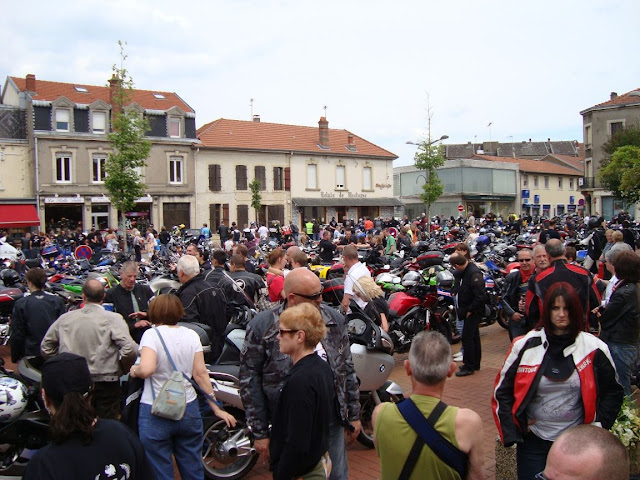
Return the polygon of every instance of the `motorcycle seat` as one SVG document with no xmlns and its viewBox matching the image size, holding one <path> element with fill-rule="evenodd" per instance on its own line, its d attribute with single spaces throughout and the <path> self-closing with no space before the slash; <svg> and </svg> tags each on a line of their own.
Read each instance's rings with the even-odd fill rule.
<svg viewBox="0 0 640 480">
<path fill-rule="evenodd" d="M 211 375 L 216 379 L 216 373 L 221 373 L 220 380 L 229 380 L 228 376 L 234 377 L 235 381 L 239 381 L 239 377 L 240 365 L 208 365 L 208 369 Z"/>
</svg>

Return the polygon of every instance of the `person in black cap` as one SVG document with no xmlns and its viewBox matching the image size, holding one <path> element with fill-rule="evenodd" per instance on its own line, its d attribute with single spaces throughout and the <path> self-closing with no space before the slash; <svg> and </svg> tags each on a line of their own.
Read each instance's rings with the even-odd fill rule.
<svg viewBox="0 0 640 480">
<path fill-rule="evenodd" d="M 25 480 L 36 479 L 40 480 L 68 478 L 107 479 L 115 478 L 140 479 L 155 479 L 155 473 L 148 460 L 138 437 L 123 424 L 117 421 L 97 418 L 95 411 L 91 404 L 92 380 L 86 358 L 72 353 L 61 353 L 47 360 L 42 367 L 42 397 L 51 415 L 50 432 L 52 443 L 36 452 L 27 465 L 23 478 Z"/>
</svg>

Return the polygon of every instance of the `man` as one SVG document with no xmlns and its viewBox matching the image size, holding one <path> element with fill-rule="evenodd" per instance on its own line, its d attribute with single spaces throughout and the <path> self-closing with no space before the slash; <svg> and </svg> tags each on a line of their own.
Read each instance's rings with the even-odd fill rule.
<svg viewBox="0 0 640 480">
<path fill-rule="evenodd" d="M 382 403 L 375 408 L 372 416 L 375 444 L 380 459 L 381 479 L 398 479 L 416 443 L 422 447 L 407 478 L 457 478 L 456 470 L 447 464 L 430 448 L 426 448 L 414 429 L 404 418 L 395 403 Z M 412 396 L 404 402 L 413 402 L 425 418 L 429 417 L 440 402 L 447 378 L 452 377 L 457 365 L 451 361 L 450 345 L 443 335 L 434 331 L 425 331 L 415 336 L 412 342 L 408 359 L 403 362 L 406 373 L 411 378 Z M 440 441 L 447 441 L 468 460 L 465 479 L 484 479 L 482 446 L 483 438 L 483 425 L 480 416 L 473 410 L 446 406 L 437 422 L 432 422 L 438 426 L 436 433 Z"/>
<path fill-rule="evenodd" d="M 450 262 L 458 274 L 457 289 L 457 317 L 464 321 L 462 333 L 463 363 L 456 375 L 460 377 L 471 375 L 480 369 L 481 355 L 481 345 L 479 331 L 479 323 L 485 310 L 486 296 L 484 277 L 480 269 L 463 255 L 455 254 L 450 257 Z"/>
<path fill-rule="evenodd" d="M 58 296 L 45 293 L 43 289 L 47 280 L 46 272 L 41 268 L 34 268 L 27 271 L 25 276 L 30 295 L 19 299 L 15 304 L 12 315 L 12 329 L 10 341 L 11 353 L 11 361 L 17 363 L 22 357 L 37 357 L 30 361 L 38 369 L 44 360 L 40 355 L 40 344 L 50 326 L 54 323 L 57 318 L 66 312 L 63 300 Z"/>
<path fill-rule="evenodd" d="M 298 246 L 299 234 L 299 229 L 297 225 L 290 220 L 289 222 L 289 226 L 294 244 Z"/>
<path fill-rule="evenodd" d="M 211 231 L 207 224 L 208 223 L 203 223 L 203 225 L 200 231 L 200 235 L 202 235 L 206 241 L 207 240 L 211 237 Z"/>
<path fill-rule="evenodd" d="M 218 285 L 205 280 L 204 275 L 200 273 L 200 267 L 196 258 L 190 255 L 185 255 L 179 259 L 177 266 L 178 279 L 182 285 L 177 293 L 185 310 L 183 321 L 194 323 L 201 323 L 210 327 L 211 359 L 217 359 L 222 351 L 224 340 L 224 334 L 228 321 L 226 313 L 227 301 L 225 294 Z"/>
<path fill-rule="evenodd" d="M 352 298 L 363 311 L 366 306 L 368 304 L 356 295 L 354 289 L 354 283 L 359 279 L 365 276 L 371 277 L 371 273 L 364 263 L 359 262 L 358 251 L 354 245 L 347 245 L 343 251 L 343 260 L 345 273 L 344 282 L 344 295 L 341 304 L 341 308 L 343 312 L 348 312 Z"/>
<path fill-rule="evenodd" d="M 263 224 L 258 229 L 258 233 L 260 237 L 260 241 L 263 242 L 267 242 L 269 238 L 269 230 L 267 226 Z"/>
<path fill-rule="evenodd" d="M 530 249 L 523 249 L 518 252 L 518 261 L 520 264 L 520 268 L 509 273 L 505 279 L 502 290 L 502 303 L 504 316 L 508 320 L 510 340 L 527 333 L 532 326 L 528 324 L 526 316 L 519 306 L 521 299 L 525 297 L 527 292 L 529 280 L 534 271 L 533 255 Z"/>
<path fill-rule="evenodd" d="M 394 237 L 390 233 L 388 227 L 383 229 L 383 236 L 385 240 L 385 248 L 384 255 L 389 256 L 396 252 L 396 241 Z"/>
<path fill-rule="evenodd" d="M 279 316 L 284 308 L 302 303 L 310 303 L 318 307 L 327 327 L 327 334 L 317 348 L 318 354 L 327 361 L 333 373 L 337 399 L 334 418 L 329 427 L 329 452 L 333 465 L 330 479 L 348 479 L 345 437 L 345 428 L 351 441 L 356 438 L 360 430 L 360 410 L 358 385 L 349 347 L 345 318 L 332 308 L 322 304 L 322 285 L 317 276 L 309 270 L 301 268 L 293 270 L 285 279 L 284 286 L 286 306 L 258 313 L 249 324 L 241 354 L 240 379 L 240 391 L 248 423 L 256 439 L 255 446 L 259 453 L 268 461 L 269 443 L 269 424 L 272 419 L 279 392 L 292 365 L 290 357 L 280 352 L 278 335 L 279 329 Z"/>
<path fill-rule="evenodd" d="M 308 258 L 306 254 L 302 251 L 296 251 L 291 257 L 291 269 L 304 268 L 308 268 Z"/>
<path fill-rule="evenodd" d="M 310 240 L 311 239 L 313 234 L 313 221 L 309 219 L 304 223 L 305 232 Z"/>
<path fill-rule="evenodd" d="M 221 223 L 218 228 L 218 232 L 220 239 L 221 244 L 224 244 L 228 237 L 229 229 L 225 224 L 223 219 Z"/>
<path fill-rule="evenodd" d="M 139 269 L 139 264 L 133 261 L 128 261 L 123 263 L 120 269 L 120 274 L 121 280 L 118 285 L 109 289 L 106 294 L 105 299 L 105 303 L 113 304 L 114 311 L 122 316 L 125 320 L 128 326 L 130 334 L 136 343 L 139 343 L 144 331 L 151 327 L 151 323 L 148 319 L 148 305 L 154 294 L 150 287 L 146 285 L 135 283 Z"/>
<path fill-rule="evenodd" d="M 212 269 L 212 265 L 209 261 L 209 252 L 204 250 L 199 249 L 197 245 L 190 243 L 187 247 L 186 254 L 193 256 L 197 259 L 200 266 L 201 273 Z"/>
<path fill-rule="evenodd" d="M 630 477 L 629 457 L 626 449 L 618 439 L 606 429 L 593 425 L 578 425 L 564 431 L 553 444 L 548 454 L 545 468 L 540 478 L 551 480 L 626 480 Z"/>
<path fill-rule="evenodd" d="M 322 240 L 318 244 L 320 258 L 323 264 L 331 264 L 334 256 L 337 249 L 336 245 L 331 241 L 331 233 L 328 231 L 324 231 Z"/>
<path fill-rule="evenodd" d="M 537 245 L 533 250 L 533 258 L 535 266 L 535 270 L 534 275 L 541 272 L 549 266 L 549 260 L 544 245 Z"/>
<path fill-rule="evenodd" d="M 230 257 L 229 262 L 231 272 L 229 275 L 251 300 L 254 304 L 257 301 L 257 296 L 265 285 L 264 280 L 259 275 L 245 271 L 245 258 L 238 254 L 235 254 Z"/>
<path fill-rule="evenodd" d="M 248 259 L 248 249 L 246 245 L 242 244 L 237 244 L 234 248 L 233 253 L 241 255 L 245 261 L 245 269 L 247 272 L 254 273 L 256 272 L 256 268 L 254 263 Z"/>
<path fill-rule="evenodd" d="M 337 249 L 341 250 L 345 248 L 345 246 L 355 244 L 356 240 L 351 229 L 345 229 L 344 234 L 340 239 L 337 245 Z"/>
<path fill-rule="evenodd" d="M 292 265 L 292 259 L 294 255 L 298 252 L 301 252 L 301 249 L 296 245 L 287 248 L 286 252 L 285 257 L 287 261 L 287 267 L 283 271 L 285 278 L 287 274 L 294 268 Z"/>
<path fill-rule="evenodd" d="M 630 224 L 629 220 L 622 220 L 622 228 L 621 230 L 623 234 L 623 238 L 625 243 L 630 246 L 631 250 L 635 252 L 636 248 L 636 244 L 634 232 L 630 230 Z"/>
<path fill-rule="evenodd" d="M 225 313 L 227 320 L 231 320 L 236 312 L 236 306 L 243 305 L 250 306 L 241 290 L 237 287 L 235 283 L 228 275 L 226 271 L 227 253 L 223 250 L 217 249 L 212 253 L 213 264 L 213 268 L 207 271 L 203 272 L 205 280 L 221 288 L 225 296 L 226 308 Z"/>
<path fill-rule="evenodd" d="M 583 264 L 585 268 L 594 274 L 598 274 L 598 260 L 600 257 L 606 243 L 606 239 L 605 230 L 606 222 L 603 217 L 592 216 L 587 223 L 590 234 L 580 242 L 583 245 L 588 245 L 587 256 Z"/>
<path fill-rule="evenodd" d="M 70 352 L 86 358 L 88 363 L 94 385 L 92 401 L 98 417 L 118 420 L 120 416 L 120 401 L 121 393 L 119 378 L 124 372 L 128 372 L 138 356 L 137 346 L 129 333 L 126 323 L 120 314 L 107 311 L 101 305 L 105 295 L 104 287 L 98 280 L 90 279 L 85 282 L 82 289 L 84 308 L 66 313 L 56 320 L 48 330 L 41 344 L 41 351 L 43 358 L 47 359 L 59 353 Z"/>
<path fill-rule="evenodd" d="M 162 257 L 166 257 L 168 254 L 168 246 L 171 240 L 171 234 L 167 230 L 165 226 L 162 226 L 158 238 L 159 238 L 160 248 L 159 255 Z"/>
<path fill-rule="evenodd" d="M 543 230 L 539 233 L 538 238 L 538 243 L 544 245 L 548 240 L 553 238 L 560 240 L 561 236 L 555 227 L 556 223 L 555 219 L 549 221 L 543 221 Z"/>
<path fill-rule="evenodd" d="M 367 234 L 373 234 L 374 228 L 374 224 L 372 220 L 367 216 L 365 219 L 363 226 L 364 229 Z"/>
<path fill-rule="evenodd" d="M 410 250 L 411 248 L 411 240 L 409 236 L 407 234 L 407 230 L 403 227 L 399 229 L 398 234 L 397 246 L 398 250 L 402 251 L 403 250 Z"/>
<path fill-rule="evenodd" d="M 556 282 L 567 282 L 576 290 L 581 302 L 585 324 L 585 328 L 589 326 L 597 329 L 597 317 L 590 311 L 600 304 L 600 295 L 591 275 L 585 268 L 575 265 L 568 264 L 564 255 L 564 247 L 561 241 L 556 239 L 550 239 L 544 246 L 551 265 L 543 271 L 535 275 L 529 282 L 526 298 L 526 311 L 530 325 L 535 326 L 543 315 L 543 300 L 548 289 Z"/>
</svg>

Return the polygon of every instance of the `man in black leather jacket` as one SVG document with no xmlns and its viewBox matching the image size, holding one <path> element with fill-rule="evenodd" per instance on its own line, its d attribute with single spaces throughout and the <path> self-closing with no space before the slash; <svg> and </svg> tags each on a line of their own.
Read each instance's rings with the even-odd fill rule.
<svg viewBox="0 0 640 480">
<path fill-rule="evenodd" d="M 518 260 L 520 263 L 520 268 L 509 273 L 505 279 L 502 290 L 502 303 L 504 315 L 508 321 L 509 329 L 509 335 L 511 340 L 528 332 L 531 327 L 525 314 L 519 307 L 520 298 L 526 296 L 529 280 L 534 270 L 533 256 L 531 250 L 527 249 L 523 249 L 518 252 Z"/>
<path fill-rule="evenodd" d="M 450 257 L 450 262 L 459 274 L 457 286 L 457 306 L 458 318 L 463 319 L 464 323 L 462 334 L 462 344 L 464 351 L 463 364 L 455 376 L 465 376 L 472 375 L 475 371 L 480 369 L 481 353 L 481 345 L 479 331 L 479 323 L 485 308 L 486 296 L 484 277 L 479 268 L 468 260 L 464 255 L 455 254 Z"/>
</svg>

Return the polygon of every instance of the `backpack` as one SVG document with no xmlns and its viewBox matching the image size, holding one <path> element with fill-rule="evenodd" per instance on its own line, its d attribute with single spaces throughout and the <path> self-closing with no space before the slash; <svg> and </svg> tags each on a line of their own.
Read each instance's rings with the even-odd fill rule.
<svg viewBox="0 0 640 480">
<path fill-rule="evenodd" d="M 268 288 L 273 280 L 277 276 L 274 274 L 267 282 L 267 288 L 262 288 L 260 294 L 259 300 L 255 304 L 256 308 L 259 312 L 276 308 L 282 303 L 280 301 L 270 302 Z"/>
<path fill-rule="evenodd" d="M 166 354 L 174 370 L 169 378 L 164 383 L 156 397 L 151 378 L 150 383 L 152 391 L 153 402 L 151 410 L 151 414 L 170 420 L 181 420 L 184 415 L 186 408 L 186 392 L 184 386 L 183 380 L 186 376 L 176 368 L 175 364 L 157 327 L 155 330 L 161 341 Z"/>
</svg>

